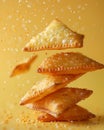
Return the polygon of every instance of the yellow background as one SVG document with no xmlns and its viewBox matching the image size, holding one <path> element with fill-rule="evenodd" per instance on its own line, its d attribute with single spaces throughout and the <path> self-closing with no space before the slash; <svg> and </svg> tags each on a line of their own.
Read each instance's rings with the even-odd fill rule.
<svg viewBox="0 0 104 130">
<path fill-rule="evenodd" d="M 24 107 L 19 105 L 19 102 L 22 96 L 32 87 L 35 82 L 44 77 L 40 74 L 36 74 L 36 70 L 38 66 L 45 57 L 57 52 L 53 51 L 35 52 L 39 55 L 37 59 L 32 66 L 30 71 L 24 74 L 11 78 L 9 76 L 14 66 L 18 64 L 21 61 L 29 57 L 33 53 L 22 52 L 22 49 L 27 42 L 31 39 L 31 37 L 42 31 L 54 18 L 58 18 L 73 30 L 85 35 L 84 43 L 84 47 L 79 49 L 75 49 L 61 50 L 64 51 L 74 51 L 81 52 L 86 55 L 104 64 L 104 0 L 0 0 L 0 130 L 44 130 L 48 129 L 49 130 L 54 130 L 58 129 L 63 130 L 104 130 L 104 100 L 103 102 L 104 96 L 104 70 L 99 70 L 95 72 L 90 72 L 70 84 L 69 86 L 74 87 L 78 87 L 91 89 L 95 92 L 86 100 L 81 102 L 80 104 L 89 110 L 97 115 L 97 117 L 89 122 L 71 123 L 41 123 L 36 120 L 38 113 L 30 110 Z"/>
</svg>

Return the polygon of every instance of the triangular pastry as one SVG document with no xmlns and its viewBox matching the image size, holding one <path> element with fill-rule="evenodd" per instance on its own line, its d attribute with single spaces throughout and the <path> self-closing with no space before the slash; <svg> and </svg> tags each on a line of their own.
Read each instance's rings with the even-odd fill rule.
<svg viewBox="0 0 104 130">
<path fill-rule="evenodd" d="M 56 50 L 60 49 L 75 48 L 82 47 L 83 45 L 83 40 L 84 36 L 75 32 L 70 29 L 60 21 L 56 19 L 52 21 L 42 32 L 38 34 L 29 41 L 23 49 L 25 51 L 31 51 L 29 52 L 33 51 L 46 50 Z"/>
<path fill-rule="evenodd" d="M 37 57 L 37 55 L 34 55 L 32 56 L 24 62 L 20 63 L 21 64 L 16 65 L 12 72 L 10 76 L 11 77 L 21 74 L 28 71 L 30 68 L 32 64 Z"/>
<path fill-rule="evenodd" d="M 76 52 L 61 52 L 63 53 L 58 53 L 47 58 L 42 62 L 38 69 L 39 74 L 40 73 L 53 74 L 57 74 L 55 75 L 60 74 L 58 75 L 63 74 L 74 74 L 85 73 L 90 71 L 94 71 L 95 70 L 104 68 L 104 65 L 100 63 L 99 63 L 92 59 L 80 53 Z"/>
<path fill-rule="evenodd" d="M 96 116 L 87 110 L 77 105 L 76 105 L 74 106 L 73 106 L 64 112 L 58 117 L 57 118 L 47 113 L 44 113 L 38 117 L 39 122 L 40 121 L 47 122 L 62 121 L 70 122 L 73 121 L 85 121 L 95 117 Z"/>
<path fill-rule="evenodd" d="M 83 75 L 81 74 L 77 74 L 79 75 L 72 75 L 56 76 L 55 77 L 51 76 L 47 77 L 36 83 L 25 95 L 21 100 L 20 103 L 22 105 L 26 105 L 24 104 L 30 103 L 34 101 L 36 101 L 51 93 L 56 91 L 61 88 L 65 87 L 68 83 L 80 77 L 81 76 Z"/>
<path fill-rule="evenodd" d="M 83 89 L 79 88 L 70 88 L 67 87 L 63 88 L 59 90 L 55 91 L 57 92 L 51 93 L 51 94 L 46 96 L 40 100 L 38 100 L 38 101 L 27 104 L 26 105 L 28 108 L 36 110 L 41 110 L 39 111 L 45 112 L 52 115 L 53 116 L 57 117 L 61 114 L 66 110 L 74 105 L 81 100 L 82 100 L 88 97 L 92 94 L 92 90 Z"/>
</svg>

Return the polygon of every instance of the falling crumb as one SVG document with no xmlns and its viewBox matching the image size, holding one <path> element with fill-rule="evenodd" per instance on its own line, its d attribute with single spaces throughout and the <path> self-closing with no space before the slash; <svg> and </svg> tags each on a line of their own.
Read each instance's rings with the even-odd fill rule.
<svg viewBox="0 0 104 130">
<path fill-rule="evenodd" d="M 87 7 L 88 5 L 88 3 L 83 4 Z"/>
<path fill-rule="evenodd" d="M 6 48 L 3 48 L 3 52 L 6 52 Z"/>
<path fill-rule="evenodd" d="M 18 18 L 17 16 L 16 21 L 19 21 L 19 17 Z"/>
<path fill-rule="evenodd" d="M 20 36 L 18 36 L 18 40 L 21 41 L 22 41 L 22 37 Z"/>
<path fill-rule="evenodd" d="M 21 11 L 17 10 L 16 9 L 16 13 L 19 13 Z"/>
<path fill-rule="evenodd" d="M 26 26 L 27 25 L 23 23 L 22 26 L 22 27 L 26 32 L 28 30 Z"/>
<path fill-rule="evenodd" d="M 5 31 L 7 29 L 4 25 L 3 30 Z"/>
<path fill-rule="evenodd" d="M 7 82 L 5 79 L 3 83 L 6 84 Z"/>
<path fill-rule="evenodd" d="M 23 87 L 26 85 L 24 83 L 20 85 Z"/>
<path fill-rule="evenodd" d="M 23 0 L 18 0 L 18 3 L 21 3 L 22 1 Z"/>
<path fill-rule="evenodd" d="M 81 16 L 78 16 L 78 19 L 81 20 Z"/>
<path fill-rule="evenodd" d="M 47 4 L 45 3 L 47 2 L 43 1 L 43 5 Z"/>
<path fill-rule="evenodd" d="M 12 17 L 14 16 L 10 15 L 9 14 L 8 19 L 12 19 Z"/>
<path fill-rule="evenodd" d="M 18 118 L 15 119 L 17 123 L 21 123 L 21 120 Z"/>
<path fill-rule="evenodd" d="M 77 7 L 78 9 L 82 9 L 80 8 L 83 6 L 79 5 Z"/>
<path fill-rule="evenodd" d="M 67 8 L 68 10 L 72 10 L 72 9 L 69 5 Z"/>
<path fill-rule="evenodd" d="M 74 14 L 77 12 L 74 10 L 71 12 Z"/>
<path fill-rule="evenodd" d="M 18 52 L 19 51 L 18 48 L 15 48 L 15 52 Z"/>
<path fill-rule="evenodd" d="M 67 125 L 65 124 L 62 126 L 65 128 L 67 128 Z"/>
<path fill-rule="evenodd" d="M 68 21 L 70 22 L 71 20 L 69 17 Z"/>
<path fill-rule="evenodd" d="M 27 7 L 29 8 L 33 7 L 29 4 L 27 4 Z"/>
<path fill-rule="evenodd" d="M 45 20 L 45 17 L 42 17 L 42 20 Z"/>
<path fill-rule="evenodd" d="M 29 18 L 28 21 L 28 23 L 31 23 L 32 22 Z"/>
<path fill-rule="evenodd" d="M 85 128 L 89 129 L 91 127 L 89 125 Z"/>
</svg>

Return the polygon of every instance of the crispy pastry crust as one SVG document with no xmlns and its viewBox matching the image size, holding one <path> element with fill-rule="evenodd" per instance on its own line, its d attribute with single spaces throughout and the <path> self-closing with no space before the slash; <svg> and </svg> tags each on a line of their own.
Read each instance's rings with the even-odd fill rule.
<svg viewBox="0 0 104 130">
<path fill-rule="evenodd" d="M 38 34 L 29 41 L 23 49 L 25 51 L 31 52 L 32 51 L 49 50 L 57 50 L 71 48 L 78 48 L 83 46 L 83 40 L 84 36 L 81 34 L 79 34 L 75 32 L 70 29 L 60 21 L 56 19 L 52 21 L 42 32 Z"/>
<path fill-rule="evenodd" d="M 68 122 L 73 121 L 83 121 L 88 120 L 95 117 L 96 116 L 87 110 L 77 105 L 75 105 L 73 106 L 64 112 L 58 117 L 57 118 L 49 114 L 45 113 L 44 113 L 38 117 L 39 122 L 40 121 L 47 122 L 62 121 Z"/>
<path fill-rule="evenodd" d="M 56 76 L 52 77 L 54 76 L 50 76 L 48 77 L 43 79 L 43 80 L 36 83 L 24 96 L 21 100 L 20 103 L 22 105 L 24 105 L 31 102 L 36 101 L 53 92 L 57 91 L 57 90 L 62 88 L 66 86 L 69 82 L 71 82 L 76 79 L 83 75 L 84 74 L 79 74 L 77 75 L 70 75 Z"/>
<path fill-rule="evenodd" d="M 53 116 L 57 117 L 64 112 L 64 111 L 73 106 L 78 102 L 81 100 L 82 100 L 88 97 L 92 94 L 92 90 L 83 89 L 79 88 L 70 88 L 67 87 L 63 88 L 52 93 L 39 100 L 38 101 L 27 104 L 26 105 L 27 107 L 31 109 L 38 110 L 45 112 L 52 115 Z"/>
<path fill-rule="evenodd" d="M 37 71 L 40 73 L 51 74 L 55 75 L 70 74 L 74 74 L 85 73 L 91 71 L 95 71 L 95 70 L 104 68 L 104 65 L 100 63 L 99 63 L 92 59 L 80 53 L 76 52 L 61 52 L 63 53 L 58 53 L 47 58 L 42 62 Z"/>
</svg>

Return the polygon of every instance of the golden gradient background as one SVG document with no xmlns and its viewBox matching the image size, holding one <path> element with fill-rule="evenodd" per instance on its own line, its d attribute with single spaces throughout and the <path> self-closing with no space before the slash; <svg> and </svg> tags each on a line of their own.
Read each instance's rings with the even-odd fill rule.
<svg viewBox="0 0 104 130">
<path fill-rule="evenodd" d="M 27 42 L 31 39 L 31 37 L 42 31 L 54 18 L 57 18 L 64 22 L 65 24 L 73 30 L 85 35 L 84 43 L 84 47 L 79 49 L 75 49 L 61 50 L 64 51 L 74 51 L 81 52 L 86 55 L 104 64 L 104 0 L 0 0 L 0 130 L 47 130 L 45 129 L 51 130 L 55 129 L 66 130 L 104 130 L 104 100 L 103 102 L 104 96 L 104 70 L 99 70 L 95 72 L 88 73 L 72 83 L 68 86 L 74 87 L 78 87 L 91 89 L 95 92 L 86 100 L 81 102 L 80 104 L 89 110 L 97 115 L 97 117 L 89 122 L 71 123 L 65 123 L 61 122 L 57 123 L 41 123 L 36 120 L 38 113 L 37 113 L 19 105 L 19 102 L 21 98 L 25 93 L 27 91 L 32 87 L 35 82 L 44 77 L 40 74 L 36 74 L 36 70 L 38 66 L 44 58 L 52 54 L 56 53 L 56 51 L 52 51 L 36 52 L 38 54 L 38 58 L 32 66 L 30 71 L 24 74 L 11 78 L 9 76 L 14 66 L 18 64 L 21 61 L 29 57 L 32 53 L 23 52 L 22 49 Z"/>
</svg>

